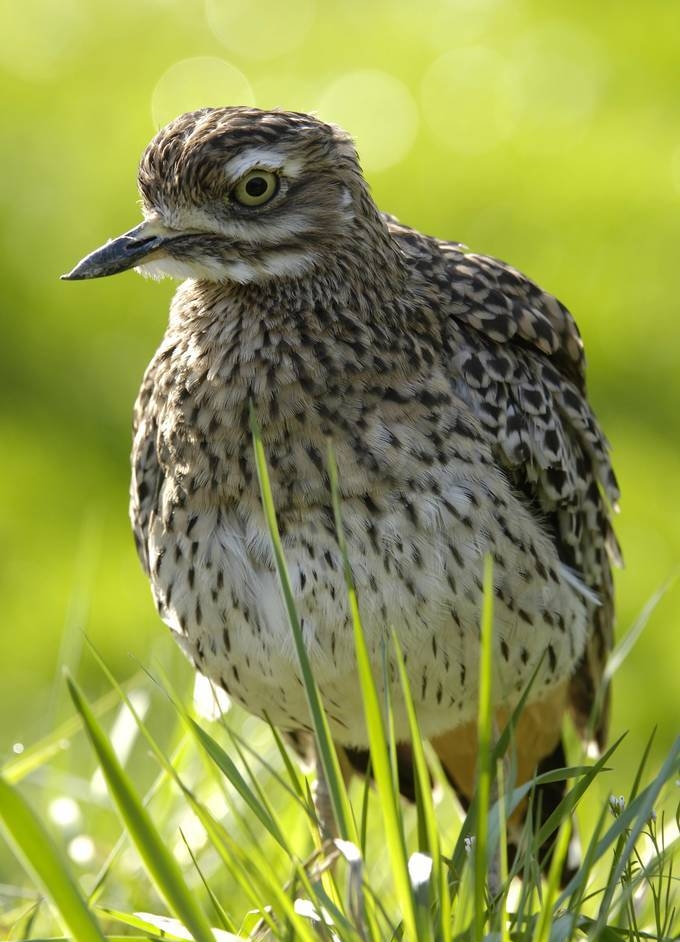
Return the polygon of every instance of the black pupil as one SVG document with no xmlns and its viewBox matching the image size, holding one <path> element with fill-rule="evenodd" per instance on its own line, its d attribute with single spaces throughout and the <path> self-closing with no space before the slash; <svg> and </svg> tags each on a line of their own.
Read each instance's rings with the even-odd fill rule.
<svg viewBox="0 0 680 942">
<path fill-rule="evenodd" d="M 248 195 L 252 197 L 258 197 L 263 195 L 267 190 L 269 185 L 267 179 L 261 176 L 255 176 L 247 181 L 245 185 L 245 190 Z"/>
</svg>

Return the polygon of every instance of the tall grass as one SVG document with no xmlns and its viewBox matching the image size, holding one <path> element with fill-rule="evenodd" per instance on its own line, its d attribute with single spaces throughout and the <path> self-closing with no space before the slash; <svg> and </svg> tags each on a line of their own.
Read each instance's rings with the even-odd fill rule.
<svg viewBox="0 0 680 942">
<path fill-rule="evenodd" d="M 87 942 L 104 938 L 225 940 L 241 937 L 359 942 L 399 939 L 435 942 L 488 939 L 566 942 L 571 939 L 674 939 L 679 932 L 677 876 L 680 841 L 680 739 L 658 771 L 648 773 L 646 748 L 626 794 L 610 800 L 611 767 L 618 741 L 595 763 L 575 754 L 574 764 L 516 788 L 504 763 L 516 714 L 494 738 L 491 724 L 493 628 L 491 569 L 487 566 L 481 632 L 478 786 L 467 815 L 462 813 L 421 738 L 397 637 L 386 638 L 383 660 L 397 663 L 396 688 L 370 663 L 346 546 L 334 456 L 329 451 L 328 464 L 338 538 L 343 557 L 374 786 L 345 781 L 303 642 L 277 524 L 261 439 L 254 416 L 252 422 L 259 479 L 283 597 L 297 651 L 322 772 L 328 789 L 337 840 L 322 841 L 308 778 L 288 758 L 278 733 L 235 709 L 215 722 L 200 721 L 184 705 L 187 697 L 159 667 L 138 675 L 122 689 L 106 671 L 113 694 L 93 705 L 73 677 L 66 681 L 74 706 L 73 717 L 44 741 L 4 765 L 0 782 L 0 816 L 8 842 L 26 872 L 27 882 L 3 890 L 10 903 L 0 921 L 7 939 L 34 939 L 58 933 Z M 515 861 L 508 863 L 504 823 L 521 801 L 532 801 L 537 783 L 569 780 L 570 792 L 542 826 L 527 826 Z M 413 808 L 399 798 L 392 716 L 394 697 L 402 697 L 408 718 L 415 766 L 416 802 Z M 558 884 L 575 820 L 583 843 L 582 865 L 564 889 Z M 124 762 L 115 752 L 110 737 L 112 701 L 134 747 Z M 547 878 L 541 879 L 536 851 L 548 841 L 555 845 Z M 136 708 L 133 693 L 140 688 L 149 691 L 154 705 L 146 717 Z M 66 826 L 53 811 L 67 798 L 75 824 Z M 100 772 L 87 775 L 93 754 Z M 84 861 L 83 846 L 91 846 L 94 857 Z"/>
</svg>

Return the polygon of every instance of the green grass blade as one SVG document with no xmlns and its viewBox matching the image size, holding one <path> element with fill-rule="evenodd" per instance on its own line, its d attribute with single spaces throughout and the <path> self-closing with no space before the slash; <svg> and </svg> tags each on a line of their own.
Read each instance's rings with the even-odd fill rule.
<svg viewBox="0 0 680 942">
<path fill-rule="evenodd" d="M 243 765 L 247 777 L 246 786 L 249 781 L 252 792 L 252 800 L 259 805 L 265 818 L 272 821 L 279 836 L 277 840 L 290 857 L 293 852 L 284 831 L 278 824 L 276 812 L 268 796 L 270 782 L 265 786 L 261 783 L 256 770 L 249 763 L 247 757 L 247 749 L 243 748 L 235 735 L 231 740 L 235 753 Z M 288 795 L 296 798 L 295 793 L 287 789 Z M 307 811 L 307 806 L 303 805 L 304 810 Z M 277 776 L 276 780 L 281 781 Z"/>
<path fill-rule="evenodd" d="M 568 807 L 573 808 L 580 799 L 592 785 L 596 776 L 602 769 L 612 754 L 618 747 L 627 734 L 624 733 L 598 760 L 586 774 L 582 780 L 574 786 L 563 800 L 563 804 L 568 803 Z M 593 850 L 589 848 L 588 857 L 593 864 L 602 857 L 608 848 L 617 838 L 621 832 L 618 827 L 622 817 L 627 821 L 632 820 L 631 809 L 627 808 L 622 816 L 600 841 Z M 580 870 L 572 879 L 563 890 L 556 904 L 557 908 L 565 905 L 569 897 L 577 891 L 582 879 Z M 539 832 L 539 837 L 546 838 L 549 834 L 548 826 L 551 819 L 547 820 Z M 558 807 L 551 818 L 560 813 Z"/>
<path fill-rule="evenodd" d="M 562 823 L 553 852 L 548 875 L 547 883 L 541 903 L 541 908 L 534 942 L 549 942 L 554 918 L 553 905 L 558 891 L 560 878 L 568 851 L 571 832 L 571 823 L 568 816 Z"/>
<path fill-rule="evenodd" d="M 422 736 L 418 724 L 415 708 L 401 649 L 395 632 L 393 631 L 393 642 L 402 691 L 409 724 L 416 786 L 416 803 L 418 816 L 420 837 L 420 849 L 432 858 L 432 873 L 431 884 L 436 888 L 439 914 L 440 937 L 443 942 L 449 942 L 451 935 L 451 913 L 447 871 L 442 862 L 439 835 Z"/>
<path fill-rule="evenodd" d="M 479 676 L 478 741 L 477 791 L 477 810 L 475 836 L 475 850 L 474 938 L 482 939 L 485 920 L 485 899 L 486 877 L 488 865 L 487 850 L 492 771 L 492 753 L 493 693 L 492 689 L 493 673 L 493 571 L 491 558 L 487 556 L 484 561 L 483 595 L 481 619 L 481 642 Z"/>
<path fill-rule="evenodd" d="M 210 758 L 230 782 L 253 813 L 273 837 L 284 849 L 289 850 L 288 842 L 279 827 L 273 814 L 259 801 L 233 761 L 216 740 L 195 721 L 187 716 L 186 719 L 193 734 L 201 746 Z"/>
<path fill-rule="evenodd" d="M 577 873 L 570 883 L 570 895 L 565 907 L 570 912 L 576 914 L 581 912 L 588 890 L 589 877 L 597 859 L 597 845 L 604 829 L 608 810 L 607 806 L 603 803 L 598 817 L 585 848 L 585 852 L 582 856 L 581 864 Z M 560 901 L 565 902 L 567 894 L 562 893 Z"/>
<path fill-rule="evenodd" d="M 390 681 L 390 670 L 388 664 L 388 645 L 385 638 L 381 643 L 381 672 L 383 683 L 383 708 L 381 713 L 385 735 L 385 740 L 387 744 L 395 803 L 399 806 L 399 796 L 398 763 L 392 692 Z M 359 627 L 363 630 L 358 607 L 358 600 L 353 582 L 353 576 L 351 583 L 347 582 L 347 572 L 352 573 L 349 564 L 346 568 L 345 576 L 347 591 L 352 594 L 356 603 L 356 608 L 359 619 Z M 343 553 L 343 566 L 345 555 L 346 549 Z"/>
<path fill-rule="evenodd" d="M 185 847 L 191 859 L 193 865 L 203 885 L 207 895 L 211 903 L 221 929 L 234 933 L 236 930 L 236 926 L 232 924 L 231 919 L 212 889 L 186 836 L 180 827 L 180 834 Z"/>
<path fill-rule="evenodd" d="M 583 776 L 568 792 L 558 806 L 543 824 L 538 833 L 539 844 L 543 844 L 558 827 L 565 814 L 571 813 L 581 798 L 588 790 L 597 776 L 603 772 L 609 759 L 619 746 L 626 734 L 624 732 L 591 767 L 583 769 L 578 767 L 568 771 L 584 772 Z M 539 775 L 535 781 L 540 784 L 551 780 Z M 557 777 L 552 780 L 559 780 L 560 774 L 564 775 L 565 770 L 557 770 L 553 774 Z"/>
<path fill-rule="evenodd" d="M 361 811 L 360 818 L 360 846 L 363 857 L 366 855 L 367 845 L 368 825 L 369 803 L 371 784 L 372 771 L 369 757 L 369 762 L 367 768 L 362 791 Z"/>
<path fill-rule="evenodd" d="M 679 577 L 676 573 L 664 583 L 652 596 L 646 603 L 632 626 L 618 642 L 610 653 L 606 663 L 601 683 L 599 683 L 589 722 L 590 738 L 601 712 L 606 695 L 614 676 L 636 645 L 658 605 L 673 587 Z"/>
<path fill-rule="evenodd" d="M 146 933 L 143 935 L 129 935 L 107 934 L 104 938 L 106 942 L 166 942 L 168 937 L 155 934 Z M 13 939 L 12 942 L 73 942 L 73 936 L 51 936 L 47 938 L 30 936 L 23 939 Z"/>
<path fill-rule="evenodd" d="M 296 942 L 316 942 L 316 938 L 307 921 L 295 912 L 293 902 L 279 883 L 269 860 L 258 844 L 254 843 L 244 847 L 238 845 L 221 823 L 217 822 L 206 808 L 193 800 L 192 808 L 204 828 L 213 847 L 233 877 L 249 899 L 252 906 L 261 916 L 263 922 L 267 924 L 275 937 L 276 927 L 273 904 L 278 906 L 277 917 L 282 915 L 290 923 Z M 309 881 L 300 862 L 294 861 L 297 868 L 296 874 L 302 885 L 312 895 Z"/>
<path fill-rule="evenodd" d="M 263 507 L 273 547 L 277 571 L 301 670 L 303 683 L 314 730 L 316 746 L 328 788 L 332 807 L 340 835 L 344 839 L 357 843 L 356 829 L 336 750 L 330 732 L 327 719 L 312 671 L 298 617 L 277 521 L 273 497 L 260 430 L 255 411 L 251 401 L 250 410 L 250 420 L 257 471 Z"/>
<path fill-rule="evenodd" d="M 629 793 L 628 802 L 630 803 L 638 794 L 644 771 L 647 762 L 651 751 L 652 745 L 656 735 L 656 726 L 652 731 L 637 767 L 636 773 Z"/>
<path fill-rule="evenodd" d="M 640 614 L 632 626 L 616 645 L 609 656 L 605 668 L 603 680 L 603 686 L 611 682 L 614 676 L 630 653 L 642 634 L 656 608 L 674 586 L 679 576 L 675 574 L 660 587 L 645 604 Z"/>
<path fill-rule="evenodd" d="M 383 815 L 387 845 L 393 873 L 395 889 L 400 904 L 406 939 L 417 939 L 416 911 L 409 873 L 407 853 L 402 824 L 399 793 L 395 786 L 386 730 L 375 680 L 373 674 L 360 615 L 355 587 L 348 556 L 341 514 L 337 467 L 332 446 L 329 442 L 327 457 L 337 536 L 341 552 L 353 628 L 357 668 L 364 707 L 372 769 Z"/>
<path fill-rule="evenodd" d="M 496 780 L 498 784 L 498 797 L 499 849 L 501 893 L 496 905 L 497 920 L 498 924 L 497 929 L 501 942 L 509 942 L 510 934 L 508 922 L 506 918 L 507 900 L 509 889 L 508 868 L 508 851 L 506 797 L 503 760 L 496 760 Z"/>
<path fill-rule="evenodd" d="M 504 727 L 493 744 L 492 751 L 492 762 L 502 758 L 511 746 L 517 724 L 529 699 L 529 696 L 534 686 L 535 681 L 545 659 L 545 654 L 543 654 L 537 663 L 523 691 L 521 696 Z"/>
<path fill-rule="evenodd" d="M 54 843 L 35 813 L 16 788 L 0 776 L 0 819 L 6 836 L 16 855 L 35 882 L 52 902 L 68 932 L 79 942 L 103 942 L 104 937 L 73 876 L 66 861 Z"/>
<path fill-rule="evenodd" d="M 285 768 L 290 784 L 288 787 L 291 793 L 306 813 L 308 810 L 305 791 L 303 786 L 304 778 L 291 759 L 288 751 L 285 746 L 281 735 L 277 728 L 270 723 L 268 723 L 269 728 L 276 745 L 277 750 Z M 240 741 L 240 737 L 238 737 L 232 732 L 231 734 L 234 739 Z M 281 779 L 283 788 L 287 784 Z"/>
<path fill-rule="evenodd" d="M 290 849 L 284 834 L 276 821 L 276 817 L 266 796 L 260 788 L 254 776 L 250 774 L 252 788 L 248 783 L 230 756 L 216 740 L 196 721 L 190 715 L 178 696 L 171 690 L 172 686 L 167 676 L 161 671 L 160 676 L 163 682 L 163 690 L 183 724 L 199 747 L 207 757 L 211 766 L 216 767 L 231 784 L 253 813 L 289 855 Z M 250 749 L 228 726 L 224 724 L 223 729 L 230 738 L 237 754 L 243 759 L 241 748 Z M 291 795 L 295 796 L 289 785 L 258 755 L 249 750 L 267 770 Z M 250 775 L 249 765 L 244 761 L 244 766 Z"/>
<path fill-rule="evenodd" d="M 252 907 L 260 913 L 263 920 L 273 932 L 276 926 L 262 901 L 274 897 L 295 929 L 296 937 L 307 942 L 313 942 L 306 924 L 294 911 L 293 906 L 272 875 L 270 861 L 260 858 L 260 868 L 253 868 L 251 858 L 260 853 L 259 848 L 253 841 L 249 856 L 244 856 L 241 849 L 221 826 L 217 824 L 208 810 L 199 802 L 185 785 L 136 712 L 133 705 L 113 676 L 94 647 L 90 644 L 94 658 L 132 714 L 141 732 L 160 765 L 170 776 L 181 791 L 189 805 L 203 826 L 220 858 L 250 901 Z M 301 879 L 306 880 L 303 872 Z M 265 893 L 261 892 L 264 884 Z"/>
<path fill-rule="evenodd" d="M 144 932 L 144 935 L 137 938 L 150 939 L 167 939 L 171 942 L 178 942 L 182 938 L 170 932 L 166 928 L 161 932 L 158 926 L 145 919 L 146 913 L 128 913 L 108 907 L 99 907 L 97 911 L 102 917 L 122 924 L 131 928 L 140 930 Z M 109 942 L 109 936 L 107 936 L 107 942 Z"/>
<path fill-rule="evenodd" d="M 91 907 L 95 906 L 104 889 L 115 864 L 124 848 L 128 845 L 129 837 L 127 832 L 123 830 L 114 845 L 109 852 L 94 880 L 88 896 L 88 902 Z M 169 779 L 169 772 L 162 767 L 153 783 L 142 797 L 143 806 L 148 807 L 155 797 L 161 790 L 163 786 Z M 171 754 L 170 762 L 174 764 L 179 761 L 189 737 L 185 733 Z"/>
<path fill-rule="evenodd" d="M 643 790 L 619 816 L 610 832 L 601 843 L 605 846 L 613 842 L 622 832 L 627 831 L 627 838 L 616 867 L 610 876 L 598 915 L 598 927 L 604 927 L 610 911 L 615 891 L 619 885 L 622 873 L 631 856 L 641 831 L 647 826 L 651 813 L 662 789 L 669 780 L 680 773 L 680 737 L 678 737 L 658 774 L 649 786 Z"/>
<path fill-rule="evenodd" d="M 578 782 L 573 786 L 547 820 L 536 833 L 535 838 L 538 847 L 548 839 L 553 832 L 557 830 L 564 818 L 570 814 L 578 802 L 591 786 L 598 775 L 607 769 L 606 763 L 625 737 L 624 733 L 592 766 L 575 766 L 550 771 L 539 775 L 505 793 L 504 815 L 509 818 L 516 808 L 542 784 L 579 778 Z M 490 810 L 488 817 L 488 846 L 496 848 L 500 841 L 500 819 L 499 808 L 496 804 Z M 454 853 L 452 862 L 454 870 L 459 871 L 461 867 L 464 851 L 457 846 Z M 468 810 L 468 820 L 475 821 L 477 814 L 477 798 L 475 794 Z M 571 891 L 576 888 L 577 875 L 570 883 Z"/>
<path fill-rule="evenodd" d="M 152 821 L 115 754 L 112 747 L 95 718 L 85 698 L 73 679 L 67 676 L 67 685 L 77 711 L 83 719 L 85 730 L 96 753 L 111 796 L 149 875 L 171 910 L 195 938 L 196 942 L 214 942 L 214 937 L 207 919 L 184 880 L 179 866 Z"/>
<path fill-rule="evenodd" d="M 471 934 L 471 926 L 474 922 L 474 908 L 475 878 L 473 862 L 474 856 L 471 851 L 465 858 L 461 867 L 460 878 L 457 882 L 455 898 L 455 908 L 453 906 L 452 935 L 455 940 L 474 940 L 474 942 L 481 942 L 482 936 L 476 937 Z"/>
<path fill-rule="evenodd" d="M 149 913 L 141 912 L 132 914 L 113 909 L 103 908 L 98 910 L 103 916 L 144 932 L 144 936 L 125 936 L 124 939 L 137 938 L 141 939 L 176 940 L 180 942 L 186 939 L 186 933 L 181 925 L 174 925 L 175 920 Z M 242 942 L 242 937 L 226 929 L 215 931 L 216 939 L 220 942 Z M 108 935 L 107 942 L 112 938 Z"/>
</svg>

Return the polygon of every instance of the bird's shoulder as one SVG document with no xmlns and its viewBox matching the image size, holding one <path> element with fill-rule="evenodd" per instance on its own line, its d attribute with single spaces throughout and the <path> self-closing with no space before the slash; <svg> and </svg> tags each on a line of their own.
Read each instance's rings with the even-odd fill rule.
<svg viewBox="0 0 680 942">
<path fill-rule="evenodd" d="M 394 217 L 385 215 L 389 229 L 411 267 L 436 292 L 441 314 L 460 325 L 469 327 L 492 342 L 503 345 L 513 342 L 517 348 L 523 345 L 550 359 L 551 364 L 585 395 L 585 361 L 584 346 L 577 324 L 568 309 L 553 295 L 543 289 L 519 270 L 498 258 L 470 251 L 464 244 L 431 237 L 398 222 Z"/>
<path fill-rule="evenodd" d="M 529 480 L 537 484 L 542 506 L 547 508 L 574 503 L 577 492 L 594 481 L 612 505 L 620 496 L 609 457 L 609 445 L 592 410 L 586 391 L 584 344 L 575 321 L 565 305 L 517 269 L 493 257 L 470 252 L 461 244 L 432 238 L 385 217 L 411 271 L 416 297 L 436 310 L 441 325 L 442 355 L 459 392 L 483 425 L 493 433 L 502 463 L 512 469 L 522 466 Z"/>
</svg>

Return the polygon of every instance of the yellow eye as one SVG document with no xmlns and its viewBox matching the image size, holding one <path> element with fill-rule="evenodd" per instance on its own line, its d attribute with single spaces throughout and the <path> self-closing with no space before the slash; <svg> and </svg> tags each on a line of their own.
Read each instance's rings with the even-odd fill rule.
<svg viewBox="0 0 680 942">
<path fill-rule="evenodd" d="M 259 169 L 254 169 L 247 173 L 235 186 L 233 194 L 237 202 L 245 206 L 253 207 L 262 205 L 270 200 L 277 193 L 279 184 L 278 177 L 272 172 Z"/>
</svg>

